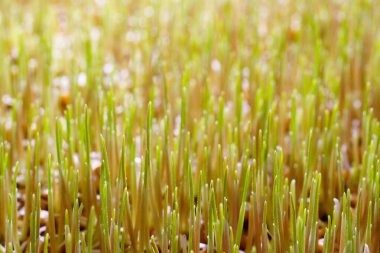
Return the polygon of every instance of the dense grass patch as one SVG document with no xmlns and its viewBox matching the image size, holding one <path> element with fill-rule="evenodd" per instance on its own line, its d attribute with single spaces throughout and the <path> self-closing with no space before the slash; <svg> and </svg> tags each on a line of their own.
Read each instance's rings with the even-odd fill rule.
<svg viewBox="0 0 380 253">
<path fill-rule="evenodd" d="M 380 252 L 380 246 L 380 40 L 380 3 L 375 0 L 314 0 L 310 1 L 292 0 L 185 0 L 67 0 L 0 0 L 0 252 L 299 252 Z"/>
</svg>

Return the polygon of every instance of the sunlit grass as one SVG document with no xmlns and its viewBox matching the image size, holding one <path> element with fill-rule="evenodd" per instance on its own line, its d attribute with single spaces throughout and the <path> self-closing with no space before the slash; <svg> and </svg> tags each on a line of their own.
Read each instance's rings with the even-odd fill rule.
<svg viewBox="0 0 380 253">
<path fill-rule="evenodd" d="M 140 1 L 121 0 L 93 1 L 1 0 L 0 8 L 0 252 L 324 252 L 380 252 L 380 104 L 377 98 L 380 94 L 380 4 L 372 0 L 334 1 L 260 1 L 213 0 L 209 1 L 144 0 Z"/>
</svg>

